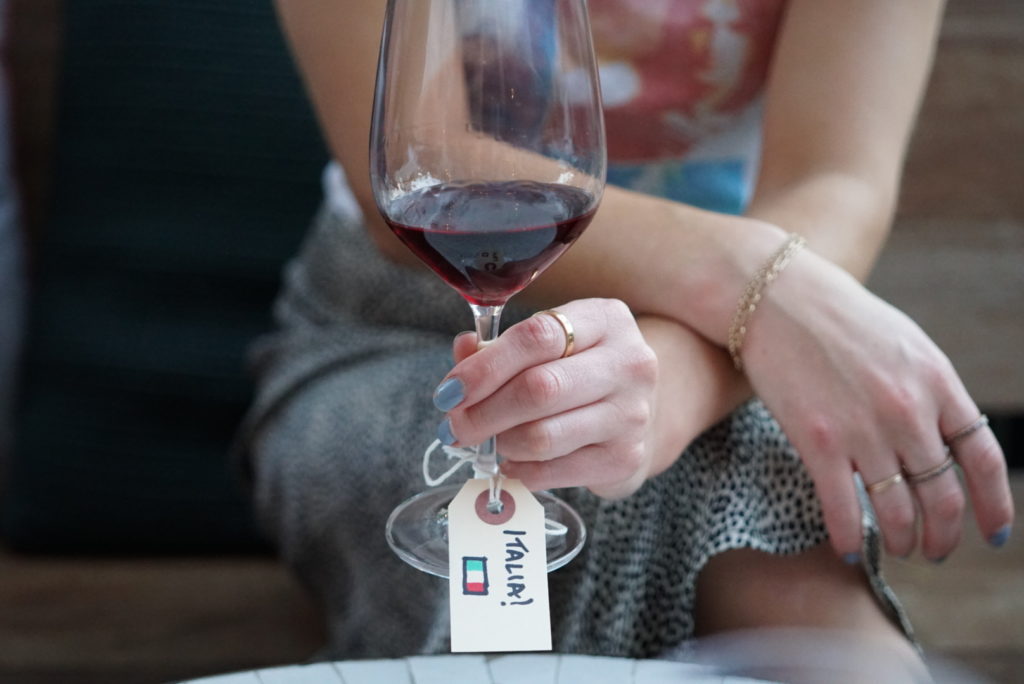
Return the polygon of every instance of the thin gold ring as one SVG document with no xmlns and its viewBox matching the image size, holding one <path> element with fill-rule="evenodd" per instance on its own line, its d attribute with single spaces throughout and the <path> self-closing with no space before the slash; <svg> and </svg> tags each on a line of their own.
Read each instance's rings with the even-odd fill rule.
<svg viewBox="0 0 1024 684">
<path fill-rule="evenodd" d="M 573 326 L 565 315 L 558 311 L 553 309 L 537 312 L 534 316 L 546 315 L 550 316 L 556 320 L 564 331 L 565 337 L 565 344 L 563 352 L 560 358 L 565 358 L 572 354 L 575 344 L 575 335 Z"/>
<path fill-rule="evenodd" d="M 912 485 L 916 485 L 938 477 L 951 468 L 954 464 L 954 459 L 951 453 L 942 463 L 918 474 L 913 474 L 907 473 L 906 481 Z"/>
<path fill-rule="evenodd" d="M 902 470 L 878 482 L 872 484 L 866 485 L 866 489 L 869 494 L 879 494 L 885 491 L 891 487 L 904 481 L 904 476 Z"/>
<path fill-rule="evenodd" d="M 956 431 L 948 437 L 944 438 L 944 442 L 947 446 L 952 447 L 957 442 L 964 439 L 988 425 L 989 419 L 985 414 L 981 414 L 977 419 L 968 425 Z"/>
</svg>

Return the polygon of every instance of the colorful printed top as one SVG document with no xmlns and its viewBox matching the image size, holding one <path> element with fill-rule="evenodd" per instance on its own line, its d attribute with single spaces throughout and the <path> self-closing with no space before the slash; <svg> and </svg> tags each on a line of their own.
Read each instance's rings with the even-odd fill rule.
<svg viewBox="0 0 1024 684">
<path fill-rule="evenodd" d="M 760 147 L 760 100 L 785 0 L 589 0 L 592 28 L 599 60 L 609 148 L 609 182 L 716 211 L 741 213 L 748 199 Z"/>
</svg>

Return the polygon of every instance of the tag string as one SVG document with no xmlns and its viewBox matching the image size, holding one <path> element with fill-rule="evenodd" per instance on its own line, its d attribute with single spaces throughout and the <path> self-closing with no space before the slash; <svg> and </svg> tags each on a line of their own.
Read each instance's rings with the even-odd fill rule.
<svg viewBox="0 0 1024 684">
<path fill-rule="evenodd" d="M 474 450 L 460 447 L 445 446 L 439 440 L 435 440 L 424 452 L 422 464 L 422 472 L 425 483 L 431 487 L 438 486 L 447 480 L 460 468 L 466 463 L 475 463 L 476 454 Z M 458 459 L 458 462 L 436 478 L 430 476 L 430 459 L 433 452 L 439 448 L 451 459 Z"/>
<path fill-rule="evenodd" d="M 488 506 L 496 505 L 500 508 L 501 483 L 505 476 L 497 469 L 492 473 L 482 472 L 476 468 L 476 452 L 473 448 L 457 447 L 443 445 L 439 440 L 435 440 L 427 448 L 424 453 L 422 463 L 422 473 L 424 481 L 430 487 L 438 486 L 447 480 L 453 475 L 466 463 L 472 463 L 477 476 L 485 476 L 489 477 L 488 498 Z M 430 476 L 430 461 L 433 453 L 439 449 L 450 459 L 458 461 L 437 477 Z M 545 517 L 545 533 L 550 536 L 564 536 L 568 531 L 567 526 Z"/>
<path fill-rule="evenodd" d="M 477 454 L 475 449 L 443 445 L 440 440 L 436 440 L 425 450 L 422 467 L 424 480 L 428 486 L 436 486 L 444 482 L 466 463 L 472 463 L 476 477 L 487 477 L 489 481 L 488 509 L 492 512 L 500 512 L 502 505 L 500 500 L 501 490 L 501 482 L 504 478 L 495 463 L 494 472 L 483 471 L 477 467 Z M 431 476 L 429 467 L 431 455 L 439 448 L 448 456 L 449 460 L 458 460 L 455 464 L 436 478 Z"/>
</svg>

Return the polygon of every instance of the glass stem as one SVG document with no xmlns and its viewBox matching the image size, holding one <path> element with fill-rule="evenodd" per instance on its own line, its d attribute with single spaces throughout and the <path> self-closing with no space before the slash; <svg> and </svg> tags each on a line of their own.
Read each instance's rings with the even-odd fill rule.
<svg viewBox="0 0 1024 684">
<path fill-rule="evenodd" d="M 478 349 L 481 349 L 497 339 L 499 333 L 500 319 L 504 305 L 492 306 L 485 306 L 470 304 L 474 318 L 476 331 L 478 335 Z M 496 449 L 496 437 L 490 437 L 476 447 L 477 456 L 474 466 L 474 474 L 476 478 L 489 478 L 497 476 L 499 472 Z"/>
</svg>

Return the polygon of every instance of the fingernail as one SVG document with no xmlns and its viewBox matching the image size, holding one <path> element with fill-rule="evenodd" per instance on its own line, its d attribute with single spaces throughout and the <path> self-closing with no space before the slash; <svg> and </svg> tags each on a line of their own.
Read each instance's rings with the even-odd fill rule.
<svg viewBox="0 0 1024 684">
<path fill-rule="evenodd" d="M 465 396 L 463 383 L 457 378 L 452 377 L 446 380 L 438 386 L 433 395 L 433 402 L 436 408 L 442 411 L 449 411 L 454 408 L 464 400 Z"/>
<path fill-rule="evenodd" d="M 1011 525 L 1006 524 L 995 533 L 989 537 L 989 544 L 997 548 L 1004 546 L 1010 537 L 1011 531 Z"/>
<path fill-rule="evenodd" d="M 842 558 L 843 562 L 849 565 L 858 565 L 861 561 L 861 554 L 857 552 L 845 554 Z"/>
<path fill-rule="evenodd" d="M 451 427 L 450 419 L 446 418 L 440 423 L 437 432 L 437 437 L 444 445 L 449 446 L 453 444 L 457 441 Z"/>
<path fill-rule="evenodd" d="M 941 564 L 945 562 L 948 556 L 943 556 L 938 558 L 930 559 L 930 562 L 937 565 Z"/>
</svg>

